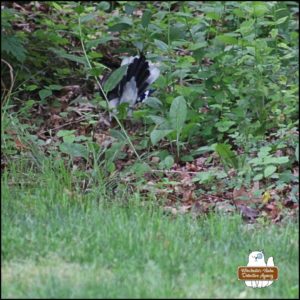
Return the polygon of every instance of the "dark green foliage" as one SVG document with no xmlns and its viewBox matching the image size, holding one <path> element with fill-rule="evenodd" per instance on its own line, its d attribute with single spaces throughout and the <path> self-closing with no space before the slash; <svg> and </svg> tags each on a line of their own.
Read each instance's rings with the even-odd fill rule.
<svg viewBox="0 0 300 300">
<path fill-rule="evenodd" d="M 12 111 L 26 123 L 31 119 L 31 108 L 37 105 L 62 106 L 58 93 L 67 85 L 80 85 L 81 95 L 76 101 L 80 102 L 83 94 L 103 112 L 106 106 L 95 89 L 96 84 L 93 76 L 105 75 L 108 69 L 116 69 L 122 55 L 135 55 L 142 50 L 153 62 L 159 62 L 162 74 L 155 84 L 156 92 L 141 109 L 134 112 L 134 118 L 143 121 L 147 133 L 142 140 L 158 148 L 162 140 L 167 140 L 172 145 L 170 153 L 175 161 L 190 161 L 199 155 L 194 150 L 200 147 L 218 143 L 216 150 L 225 164 L 257 179 L 274 175 L 276 163 L 260 169 L 251 160 L 250 154 L 258 153 L 260 147 L 271 144 L 273 154 L 279 149 L 293 148 L 288 162 L 292 165 L 299 155 L 294 153 L 298 145 L 297 140 L 288 134 L 297 127 L 298 111 L 298 33 L 297 22 L 298 4 L 294 2 L 252 2 L 248 1 L 202 2 L 185 1 L 181 2 L 83 2 L 27 2 L 21 10 L 19 5 L 6 4 L 2 10 L 2 46 L 1 51 L 3 59 L 12 66 L 16 76 L 10 101 L 4 108 L 6 113 Z M 79 141 L 65 142 L 59 146 L 60 151 L 74 156 L 78 154 L 87 159 L 89 155 L 86 148 Z M 6 91 L 10 85 L 8 65 L 3 65 L 2 76 Z M 230 147 L 233 154 L 239 148 L 244 154 L 234 161 L 227 157 Z M 110 77 L 103 89 L 108 92 L 119 79 Z M 6 131 L 7 142 L 13 140 Z M 95 120 L 92 115 L 88 121 L 93 124 Z M 170 159 L 164 165 L 171 167 Z M 255 172 L 249 171 L 252 167 L 256 168 Z M 6 128 L 11 125 L 5 120 Z"/>
</svg>

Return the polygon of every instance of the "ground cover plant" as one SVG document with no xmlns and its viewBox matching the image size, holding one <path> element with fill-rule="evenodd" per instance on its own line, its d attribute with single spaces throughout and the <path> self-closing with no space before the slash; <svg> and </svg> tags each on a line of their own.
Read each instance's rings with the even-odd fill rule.
<svg viewBox="0 0 300 300">
<path fill-rule="evenodd" d="M 2 249 L 3 297 L 242 297 L 297 297 L 298 293 L 298 170 L 299 157 L 298 122 L 298 2 L 177 1 L 165 2 L 74 2 L 70 1 L 22 2 L 2 2 L 1 13 L 1 89 Z M 142 53 L 160 69 L 161 74 L 153 84 L 153 93 L 127 117 L 126 107 L 121 105 L 113 119 L 108 110 L 107 95 L 120 80 L 123 70 L 119 66 L 124 56 L 133 56 Z M 284 274 L 273 286 L 259 291 L 248 289 L 236 279 L 236 267 L 247 262 L 248 250 L 256 247 L 273 256 Z M 213 256 L 215 260 L 204 260 L 205 255 Z M 216 289 L 215 280 L 222 282 Z M 105 79 L 114 70 L 110 80 Z"/>
</svg>

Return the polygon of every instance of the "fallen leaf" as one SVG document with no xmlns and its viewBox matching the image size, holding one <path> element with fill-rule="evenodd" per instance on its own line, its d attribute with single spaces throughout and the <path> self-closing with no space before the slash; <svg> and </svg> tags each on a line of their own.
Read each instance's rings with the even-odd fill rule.
<svg viewBox="0 0 300 300">
<path fill-rule="evenodd" d="M 262 201 L 264 204 L 265 204 L 269 202 L 271 198 L 270 192 L 268 191 L 267 191 L 263 194 Z"/>
<path fill-rule="evenodd" d="M 16 148 L 19 150 L 21 150 L 21 151 L 26 149 L 27 147 L 26 145 L 21 142 L 19 138 L 14 138 Z"/>
</svg>

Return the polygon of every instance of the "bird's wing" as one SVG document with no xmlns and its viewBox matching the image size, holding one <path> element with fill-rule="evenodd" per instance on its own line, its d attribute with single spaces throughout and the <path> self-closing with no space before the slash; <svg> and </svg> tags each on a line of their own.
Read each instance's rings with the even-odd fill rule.
<svg viewBox="0 0 300 300">
<path fill-rule="evenodd" d="M 159 76 L 160 74 L 160 70 L 152 64 L 149 65 L 150 76 L 148 77 L 147 82 L 149 85 L 153 83 Z"/>
<path fill-rule="evenodd" d="M 149 61 L 147 61 L 145 56 L 142 53 L 140 56 L 136 56 L 126 57 L 121 61 L 121 66 L 128 65 L 127 71 L 120 82 L 115 86 L 113 90 L 109 91 L 107 95 L 110 102 L 110 108 L 114 109 L 121 103 L 129 103 L 129 106 L 132 107 L 138 102 L 145 98 L 145 93 L 149 85 L 153 83 L 160 75 L 160 70 L 153 64 Z"/>
</svg>

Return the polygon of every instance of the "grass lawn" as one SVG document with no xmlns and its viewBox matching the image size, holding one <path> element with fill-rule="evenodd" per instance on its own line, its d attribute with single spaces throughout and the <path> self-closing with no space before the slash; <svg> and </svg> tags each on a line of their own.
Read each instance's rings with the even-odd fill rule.
<svg viewBox="0 0 300 300">
<path fill-rule="evenodd" d="M 173 217 L 166 215 L 152 203 L 146 204 L 137 197 L 132 197 L 125 206 L 118 195 L 109 201 L 103 195 L 103 189 L 96 185 L 85 195 L 70 192 L 74 177 L 64 170 L 51 171 L 50 168 L 39 173 L 32 171 L 21 174 L 20 170 L 2 174 L 2 298 L 66 298 L 177 297 L 251 298 L 298 298 L 298 225 L 294 223 L 275 225 L 246 225 L 239 216 L 217 215 L 194 219 L 189 215 Z M 273 256 L 275 264 L 279 267 L 279 279 L 268 288 L 260 289 L 247 288 L 243 282 L 237 280 L 237 267 L 248 263 L 249 249 L 254 250 L 263 249 L 266 257 Z"/>
</svg>

